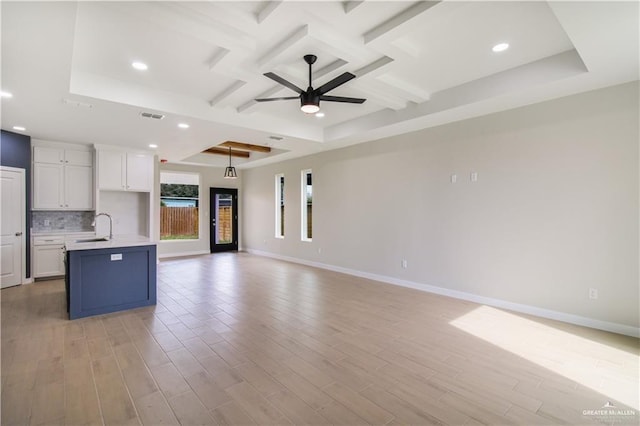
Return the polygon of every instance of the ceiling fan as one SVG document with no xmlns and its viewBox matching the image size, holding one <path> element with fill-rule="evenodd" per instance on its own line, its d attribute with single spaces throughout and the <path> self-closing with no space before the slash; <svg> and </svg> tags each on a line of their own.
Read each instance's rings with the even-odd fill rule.
<svg viewBox="0 0 640 426">
<path fill-rule="evenodd" d="M 309 85 L 306 92 L 294 84 L 271 72 L 264 73 L 265 76 L 298 93 L 299 96 L 254 99 L 258 102 L 260 102 L 300 99 L 302 111 L 309 114 L 319 112 L 319 102 L 322 101 L 362 104 L 367 99 L 336 96 L 327 96 L 326 93 L 342 85 L 356 77 L 353 73 L 346 72 L 321 86 L 316 89 L 312 88 L 312 66 L 318 58 L 314 55 L 308 54 L 303 57 L 309 68 Z"/>
</svg>

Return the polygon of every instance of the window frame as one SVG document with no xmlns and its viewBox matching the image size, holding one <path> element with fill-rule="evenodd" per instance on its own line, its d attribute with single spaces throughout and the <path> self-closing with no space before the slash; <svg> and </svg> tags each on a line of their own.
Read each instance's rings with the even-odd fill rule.
<svg viewBox="0 0 640 426">
<path fill-rule="evenodd" d="M 310 238 L 308 235 L 309 230 L 308 225 L 308 212 L 307 193 L 307 189 L 310 185 L 313 189 L 313 180 L 311 185 L 307 184 L 308 176 L 311 175 L 312 180 L 313 177 L 312 169 L 305 169 L 301 171 L 301 241 L 306 242 L 312 242 L 313 231 Z M 313 193 L 311 198 L 313 199 Z M 311 205 L 313 206 L 313 200 Z"/>
<path fill-rule="evenodd" d="M 275 209 L 275 219 L 274 234 L 275 238 L 279 239 L 283 239 L 285 238 L 283 213 L 286 206 L 284 193 L 285 175 L 284 173 L 279 173 L 275 175 L 275 201 L 274 205 Z"/>
<path fill-rule="evenodd" d="M 160 234 L 161 218 L 161 213 L 159 214 L 158 229 L 158 234 L 159 242 L 164 244 L 165 243 L 169 244 L 200 241 L 202 238 L 202 200 L 202 177 L 201 173 L 197 172 L 174 170 L 160 170 L 159 173 L 160 189 L 162 184 L 162 173 L 174 174 L 193 175 L 197 176 L 198 180 L 198 238 L 182 239 L 162 239 Z M 158 193 L 158 197 L 162 202 L 161 188 Z"/>
</svg>

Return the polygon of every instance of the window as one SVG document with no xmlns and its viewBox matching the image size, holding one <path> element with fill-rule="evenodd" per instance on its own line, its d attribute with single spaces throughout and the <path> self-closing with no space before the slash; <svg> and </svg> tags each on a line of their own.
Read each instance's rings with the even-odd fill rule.
<svg viewBox="0 0 640 426">
<path fill-rule="evenodd" d="M 160 172 L 160 179 L 161 186 L 160 195 L 160 240 L 174 240 L 199 239 L 199 175 L 192 173 L 168 172 Z"/>
<path fill-rule="evenodd" d="M 275 235 L 276 238 L 284 238 L 284 219 L 285 209 L 284 186 L 284 174 L 277 174 L 275 177 Z"/>
<path fill-rule="evenodd" d="M 304 241 L 312 241 L 312 206 L 313 202 L 312 179 L 312 172 L 310 169 L 301 171 L 301 210 L 302 214 L 301 227 L 301 239 Z"/>
</svg>

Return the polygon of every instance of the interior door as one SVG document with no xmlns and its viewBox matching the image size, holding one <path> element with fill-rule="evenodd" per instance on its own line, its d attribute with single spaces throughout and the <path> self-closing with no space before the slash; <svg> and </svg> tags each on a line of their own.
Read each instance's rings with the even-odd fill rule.
<svg viewBox="0 0 640 426">
<path fill-rule="evenodd" d="M 0 288 L 18 285 L 22 283 L 23 269 L 23 256 L 25 244 L 25 209 L 25 169 L 2 167 L 0 179 L 0 192 L 1 196 L 0 211 Z"/>
<path fill-rule="evenodd" d="M 237 189 L 215 188 L 210 188 L 210 215 L 211 219 L 210 230 L 210 249 L 211 253 L 223 251 L 238 250 L 238 224 Z"/>
</svg>

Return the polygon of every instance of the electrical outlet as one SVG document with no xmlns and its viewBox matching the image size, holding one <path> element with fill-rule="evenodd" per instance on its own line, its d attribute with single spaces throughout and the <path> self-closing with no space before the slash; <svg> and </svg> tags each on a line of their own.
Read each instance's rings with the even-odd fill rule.
<svg viewBox="0 0 640 426">
<path fill-rule="evenodd" d="M 401 263 L 402 268 L 405 268 L 405 270 L 408 266 L 407 260 L 405 259 L 403 259 Z"/>
<path fill-rule="evenodd" d="M 452 183 L 456 183 L 457 181 L 457 176 L 456 174 L 452 174 L 450 177 L 450 182 Z"/>
<path fill-rule="evenodd" d="M 319 255 L 320 254 L 322 253 L 322 248 L 318 248 L 317 250 Z"/>
<path fill-rule="evenodd" d="M 470 176 L 470 180 L 473 182 L 477 182 L 478 178 L 478 173 L 476 172 L 471 172 Z"/>
<path fill-rule="evenodd" d="M 594 300 L 597 299 L 598 299 L 598 290 L 594 288 L 590 288 L 589 291 L 589 298 Z"/>
<path fill-rule="evenodd" d="M 50 226 L 50 221 L 49 219 L 45 219 L 44 222 L 44 226 L 48 226 L 46 227 Z"/>
</svg>

